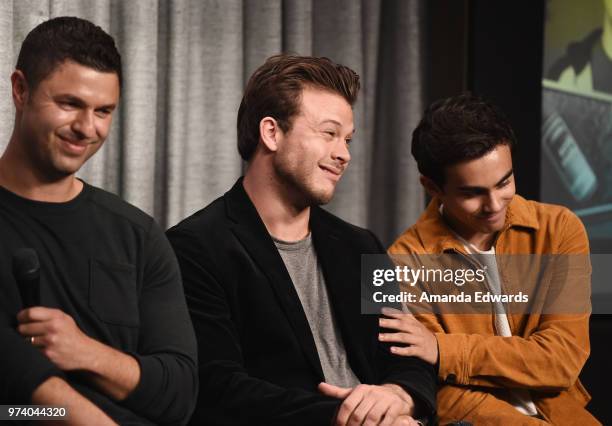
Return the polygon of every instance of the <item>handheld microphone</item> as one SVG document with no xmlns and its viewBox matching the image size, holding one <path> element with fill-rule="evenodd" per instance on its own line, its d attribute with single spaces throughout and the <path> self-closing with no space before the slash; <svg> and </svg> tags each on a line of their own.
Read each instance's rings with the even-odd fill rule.
<svg viewBox="0 0 612 426">
<path fill-rule="evenodd" d="M 15 251 L 13 255 L 12 262 L 13 275 L 18 285 L 24 307 L 27 308 L 40 305 L 40 265 L 39 258 L 36 251 L 32 248 L 22 248 Z"/>
</svg>

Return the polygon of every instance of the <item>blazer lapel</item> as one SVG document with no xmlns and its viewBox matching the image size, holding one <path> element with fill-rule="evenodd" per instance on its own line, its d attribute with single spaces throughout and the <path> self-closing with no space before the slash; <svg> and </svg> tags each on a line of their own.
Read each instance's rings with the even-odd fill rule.
<svg viewBox="0 0 612 426">
<path fill-rule="evenodd" d="M 274 243 L 258 213 L 243 187 L 241 178 L 225 196 L 227 213 L 235 224 L 231 230 L 242 244 L 251 257 L 268 279 L 278 299 L 279 304 L 285 313 L 302 347 L 305 356 L 323 381 L 324 377 L 313 336 L 298 295 L 283 261 Z"/>
</svg>

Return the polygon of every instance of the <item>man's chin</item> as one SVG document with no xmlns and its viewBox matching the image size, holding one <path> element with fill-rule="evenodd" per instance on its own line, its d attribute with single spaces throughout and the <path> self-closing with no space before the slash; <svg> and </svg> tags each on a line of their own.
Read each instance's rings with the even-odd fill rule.
<svg viewBox="0 0 612 426">
<path fill-rule="evenodd" d="M 61 161 L 53 165 L 53 174 L 60 178 L 66 177 L 74 174 L 78 172 L 84 164 L 84 161 Z"/>
<path fill-rule="evenodd" d="M 326 190 L 321 190 L 315 191 L 313 190 L 309 191 L 308 196 L 310 203 L 308 204 L 313 205 L 324 205 L 330 203 L 333 198 L 335 190 L 335 186 L 334 188 Z"/>
<path fill-rule="evenodd" d="M 332 192 L 328 194 L 316 194 L 311 197 L 311 205 L 325 205 L 329 203 L 333 198 L 333 192 Z"/>
<path fill-rule="evenodd" d="M 503 220 L 497 223 L 481 223 L 481 232 L 486 233 L 494 233 L 498 232 L 502 230 L 504 225 L 504 221 Z"/>
</svg>

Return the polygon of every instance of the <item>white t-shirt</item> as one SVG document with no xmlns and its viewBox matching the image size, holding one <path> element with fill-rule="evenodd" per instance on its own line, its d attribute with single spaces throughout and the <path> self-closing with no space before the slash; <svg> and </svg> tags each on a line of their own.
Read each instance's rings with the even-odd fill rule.
<svg viewBox="0 0 612 426">
<path fill-rule="evenodd" d="M 502 292 L 500 276 L 495 254 L 495 247 L 493 246 L 488 250 L 480 250 L 474 245 L 453 232 L 456 237 L 463 245 L 467 253 L 476 255 L 473 260 L 477 262 L 484 268 L 486 267 L 488 279 L 487 282 L 490 292 L 494 294 L 501 294 Z M 508 389 L 508 402 L 512 404 L 517 410 L 526 415 L 530 416 L 534 416 L 538 415 L 536 407 L 527 389 Z M 493 306 L 495 313 L 494 324 L 495 322 L 496 335 L 504 337 L 511 337 L 512 333 L 504 305 L 500 302 L 493 302 Z M 442 214 L 442 205 L 439 212 Z"/>
</svg>

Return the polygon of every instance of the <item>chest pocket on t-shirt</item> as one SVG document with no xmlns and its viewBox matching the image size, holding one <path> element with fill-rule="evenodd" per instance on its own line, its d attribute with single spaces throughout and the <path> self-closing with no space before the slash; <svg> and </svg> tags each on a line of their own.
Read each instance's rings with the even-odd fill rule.
<svg viewBox="0 0 612 426">
<path fill-rule="evenodd" d="M 139 327 L 139 317 L 136 278 L 136 268 L 132 265 L 119 263 L 96 259 L 90 259 L 90 278 L 89 301 L 90 307 L 100 320 L 109 324 L 133 327 Z"/>
</svg>

